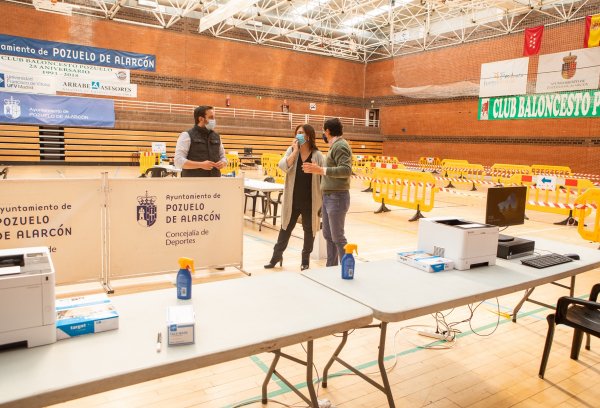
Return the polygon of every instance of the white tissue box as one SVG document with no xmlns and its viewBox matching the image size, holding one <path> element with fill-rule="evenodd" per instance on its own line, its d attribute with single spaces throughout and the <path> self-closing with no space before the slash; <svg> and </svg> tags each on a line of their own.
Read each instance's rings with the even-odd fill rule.
<svg viewBox="0 0 600 408">
<path fill-rule="evenodd" d="M 168 346 L 176 345 L 195 344 L 195 316 L 193 306 L 175 306 L 167 308 L 167 314 Z"/>
</svg>

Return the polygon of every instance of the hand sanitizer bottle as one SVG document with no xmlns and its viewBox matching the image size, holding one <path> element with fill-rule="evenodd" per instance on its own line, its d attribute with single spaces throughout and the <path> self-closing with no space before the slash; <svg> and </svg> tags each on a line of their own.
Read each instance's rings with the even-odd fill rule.
<svg viewBox="0 0 600 408">
<path fill-rule="evenodd" d="M 355 265 L 355 261 L 353 255 L 353 251 L 357 251 L 356 252 L 358 256 L 357 245 L 353 244 L 348 244 L 343 247 L 346 251 L 346 254 L 343 256 L 341 264 L 342 268 L 342 279 L 353 279 L 354 277 Z"/>
<path fill-rule="evenodd" d="M 177 299 L 191 299 L 192 279 L 191 275 L 190 270 L 195 274 L 194 267 L 194 261 L 189 258 L 181 257 L 178 262 L 180 266 L 180 269 L 177 275 L 176 283 L 177 287 Z"/>
</svg>

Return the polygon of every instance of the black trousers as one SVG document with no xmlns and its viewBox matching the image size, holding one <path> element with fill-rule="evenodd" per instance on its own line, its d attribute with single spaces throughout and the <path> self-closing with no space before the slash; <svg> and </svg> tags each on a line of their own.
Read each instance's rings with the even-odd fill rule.
<svg viewBox="0 0 600 408">
<path fill-rule="evenodd" d="M 291 215 L 290 221 L 286 229 L 281 228 L 279 234 L 277 242 L 275 246 L 272 261 L 279 261 L 288 245 L 289 240 L 300 215 L 302 215 L 302 224 L 304 232 L 304 243 L 302 253 L 302 264 L 308 264 L 310 256 L 313 250 L 314 238 L 312 228 L 312 208 L 303 209 L 293 209 Z"/>
</svg>

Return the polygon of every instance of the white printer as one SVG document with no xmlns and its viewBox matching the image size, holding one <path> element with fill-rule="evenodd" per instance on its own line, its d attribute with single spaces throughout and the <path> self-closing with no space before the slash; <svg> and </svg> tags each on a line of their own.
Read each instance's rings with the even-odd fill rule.
<svg viewBox="0 0 600 408">
<path fill-rule="evenodd" d="M 57 337 L 56 327 L 55 292 L 55 272 L 47 247 L 35 247 L 4 250 L 0 250 L 0 349 L 22 346 L 33 347 L 54 343 Z"/>
<path fill-rule="evenodd" d="M 475 266 L 490 265 L 495 265 L 497 254 L 499 231 L 498 227 L 475 222 L 455 217 L 436 217 L 419 219 L 418 242 L 418 249 L 428 253 L 450 259 L 454 262 L 454 268 L 460 270 L 466 270 Z"/>
</svg>

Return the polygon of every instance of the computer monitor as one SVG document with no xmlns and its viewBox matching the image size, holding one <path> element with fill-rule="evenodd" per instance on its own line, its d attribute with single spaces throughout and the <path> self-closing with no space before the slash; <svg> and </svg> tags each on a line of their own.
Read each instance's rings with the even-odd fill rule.
<svg viewBox="0 0 600 408">
<path fill-rule="evenodd" d="M 485 220 L 486 224 L 502 227 L 524 224 L 525 216 L 525 211 L 527 188 L 526 186 L 519 186 L 517 187 L 493 187 L 488 189 L 486 211 L 486 216 Z"/>
<path fill-rule="evenodd" d="M 244 147 L 244 155 L 252 155 L 252 149 L 254 148 L 250 147 Z"/>
</svg>

